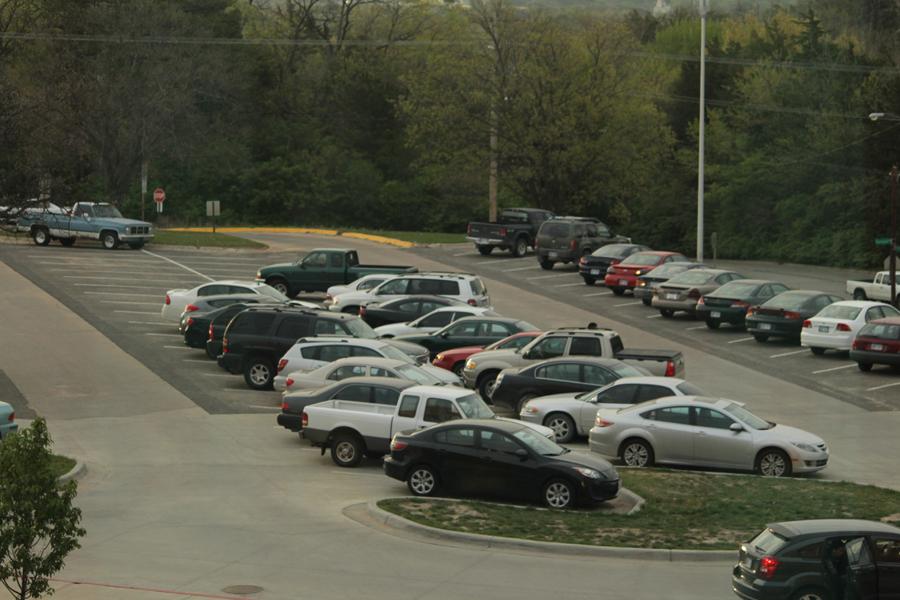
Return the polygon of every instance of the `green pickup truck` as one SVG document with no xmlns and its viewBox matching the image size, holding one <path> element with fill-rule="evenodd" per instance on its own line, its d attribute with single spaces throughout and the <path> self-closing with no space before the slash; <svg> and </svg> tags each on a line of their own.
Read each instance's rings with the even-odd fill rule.
<svg viewBox="0 0 900 600">
<path fill-rule="evenodd" d="M 259 269 L 255 280 L 264 282 L 291 298 L 302 291 L 311 292 L 316 291 L 323 292 L 333 285 L 345 285 L 365 275 L 383 273 L 397 274 L 418 272 L 417 268 L 410 266 L 378 265 L 360 265 L 357 250 L 348 249 L 319 248 L 313 250 L 293 263 L 283 263 L 266 266 Z"/>
</svg>

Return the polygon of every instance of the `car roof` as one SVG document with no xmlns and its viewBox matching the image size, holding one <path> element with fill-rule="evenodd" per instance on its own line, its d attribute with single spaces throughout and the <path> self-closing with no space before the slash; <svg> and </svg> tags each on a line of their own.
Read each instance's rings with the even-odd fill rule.
<svg viewBox="0 0 900 600">
<path fill-rule="evenodd" d="M 486 427 L 495 429 L 510 433 L 522 430 L 528 426 L 519 421 L 508 419 L 456 419 L 433 426 L 428 429 L 433 430 L 456 426 L 467 426 Z"/>
<path fill-rule="evenodd" d="M 607 385 L 611 386 L 623 384 L 659 385 L 662 385 L 666 387 L 675 387 L 680 384 L 687 382 L 683 379 L 673 377 L 653 376 L 634 376 L 621 378 Z"/>
<path fill-rule="evenodd" d="M 595 335 L 604 336 L 618 335 L 617 332 L 611 329 L 602 327 L 593 328 L 593 329 L 585 327 L 561 327 L 554 329 L 545 331 L 544 334 L 583 335 Z"/>
<path fill-rule="evenodd" d="M 824 292 L 815 290 L 804 290 L 794 289 L 792 290 L 787 290 L 773 297 L 774 298 L 778 298 L 776 297 L 789 294 L 798 295 L 812 296 L 821 295 L 835 295 Z"/>
<path fill-rule="evenodd" d="M 832 304 L 831 306 L 843 306 L 861 308 L 866 308 L 880 306 L 888 306 L 890 305 L 884 302 L 866 300 L 842 300 Z"/>
<path fill-rule="evenodd" d="M 662 256 L 683 255 L 679 252 L 671 251 L 645 250 L 646 251 L 641 251 L 631 255 L 619 264 L 627 264 L 627 261 L 639 255 L 649 255 Z"/>
<path fill-rule="evenodd" d="M 869 324 L 890 325 L 900 325 L 900 317 L 895 316 L 893 317 L 887 317 L 875 320 L 870 322 Z"/>
<path fill-rule="evenodd" d="M 791 538 L 803 535 L 818 534 L 846 534 L 868 533 L 872 534 L 885 533 L 896 535 L 900 535 L 900 528 L 886 523 L 859 519 L 814 519 L 812 520 L 804 520 L 779 522 L 767 525 L 767 528 L 771 529 L 784 537 Z"/>
<path fill-rule="evenodd" d="M 356 250 L 348 248 L 336 248 L 330 247 L 332 248 L 314 248 L 307 252 L 308 255 L 314 252 L 324 251 L 325 252 L 340 252 L 345 253 L 352 252 L 356 252 Z"/>
<path fill-rule="evenodd" d="M 391 377 L 379 377 L 365 376 L 363 377 L 354 377 L 346 378 L 334 383 L 329 386 L 350 383 L 359 384 L 378 385 L 393 388 L 400 391 L 416 386 L 415 382 L 409 380 Z"/>
<path fill-rule="evenodd" d="M 237 299 L 238 301 L 243 300 L 252 300 L 256 301 L 261 299 L 265 299 L 272 302 L 270 303 L 278 304 L 279 302 L 276 298 L 262 294 L 253 294 L 246 293 L 242 294 L 219 294 L 199 297 L 193 302 L 205 302 L 213 300 L 217 300 L 228 299 L 232 300 Z"/>
<path fill-rule="evenodd" d="M 408 296 L 403 296 L 379 303 L 382 306 L 389 304 L 412 301 L 435 301 L 435 300 L 448 302 L 448 306 L 458 307 L 459 305 L 470 306 L 464 302 L 460 301 L 453 297 L 437 295 L 410 295 Z"/>
<path fill-rule="evenodd" d="M 728 405 L 735 404 L 743 407 L 743 403 L 729 399 L 703 396 L 683 395 L 685 396 L 668 396 L 646 401 L 632 405 L 623 410 L 637 409 L 639 407 L 647 407 L 652 405 L 656 405 L 660 408 L 665 408 L 674 405 L 691 405 L 703 407 L 712 407 L 721 409 Z"/>
<path fill-rule="evenodd" d="M 469 389 L 456 386 L 452 386 L 418 385 L 414 389 L 410 388 L 408 391 L 413 394 L 417 394 L 421 396 L 429 396 L 458 398 L 473 395 L 475 392 Z"/>
<path fill-rule="evenodd" d="M 384 340 L 379 339 L 357 338 L 346 336 L 307 336 L 298 339 L 296 344 L 331 344 L 336 343 L 351 344 L 355 344 L 362 347 L 379 348 L 391 345 Z"/>
<path fill-rule="evenodd" d="M 493 311 L 488 307 L 474 307 L 467 304 L 456 304 L 454 305 L 443 306 L 435 309 L 430 313 L 466 310 L 471 311 L 473 317 L 476 316 L 480 316 L 484 313 Z M 461 318 L 456 320 L 459 321 L 463 319 Z M 472 317 L 463 317 L 467 319 Z"/>
<path fill-rule="evenodd" d="M 724 273 L 734 273 L 736 272 L 728 269 L 722 269 L 706 267 L 700 267 L 693 269 L 689 269 L 690 273 L 703 273 L 716 274 L 716 275 Z M 746 280 L 741 279 L 737 280 L 732 281 L 737 281 L 746 282 Z"/>
<path fill-rule="evenodd" d="M 332 361 L 322 367 L 330 367 L 350 365 L 361 365 L 374 366 L 386 368 L 393 368 L 401 366 L 414 366 L 409 363 L 398 359 L 380 357 L 347 357 Z"/>
<path fill-rule="evenodd" d="M 254 287 L 258 287 L 266 283 L 257 281 L 249 280 L 216 280 L 200 284 L 195 287 L 203 287 L 209 285 L 233 284 Z"/>
<path fill-rule="evenodd" d="M 316 316 L 322 318 L 336 320 L 350 320 L 358 318 L 358 315 L 343 313 L 336 313 L 323 310 L 310 308 L 302 306 L 291 306 L 289 305 L 261 303 L 247 308 L 249 312 L 272 312 L 294 314 L 304 314 Z"/>
<path fill-rule="evenodd" d="M 521 319 L 506 317 L 486 315 L 472 315 L 474 316 L 465 317 L 457 319 L 448 325 L 455 324 L 462 322 L 470 322 L 475 321 L 479 322 L 484 321 L 508 323 L 513 324 L 521 322 Z"/>
<path fill-rule="evenodd" d="M 522 367 L 523 369 L 533 367 L 561 363 L 570 363 L 593 364 L 603 366 L 615 366 L 623 364 L 620 360 L 613 358 L 603 358 L 590 356 L 576 355 L 570 355 L 568 356 L 556 357 L 542 361 L 533 365 L 526 365 Z"/>
</svg>

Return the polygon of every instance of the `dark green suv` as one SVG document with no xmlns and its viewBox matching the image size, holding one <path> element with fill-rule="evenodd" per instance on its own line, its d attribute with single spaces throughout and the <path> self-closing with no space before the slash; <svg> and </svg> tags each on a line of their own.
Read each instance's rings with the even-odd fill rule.
<svg viewBox="0 0 900 600">
<path fill-rule="evenodd" d="M 558 262 L 567 263 L 576 262 L 600 247 L 612 243 L 630 243 L 630 238 L 613 234 L 608 226 L 596 219 L 587 217 L 555 217 L 544 222 L 539 229 L 535 243 L 535 251 L 541 267 L 549 270 Z"/>
<path fill-rule="evenodd" d="M 776 523 L 772 524 L 749 541 L 741 545 L 738 562 L 733 568 L 732 589 L 737 596 L 746 600 L 841 600 L 845 598 L 872 600 L 900 599 L 900 528 L 881 522 L 847 519 L 825 519 Z"/>
</svg>

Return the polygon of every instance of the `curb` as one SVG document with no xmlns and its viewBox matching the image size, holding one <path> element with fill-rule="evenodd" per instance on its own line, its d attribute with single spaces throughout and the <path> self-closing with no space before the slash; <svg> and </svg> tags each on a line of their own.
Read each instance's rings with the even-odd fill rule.
<svg viewBox="0 0 900 600">
<path fill-rule="evenodd" d="M 295 233 L 345 237 L 364 240 L 405 248 L 415 247 L 416 243 L 383 236 L 353 232 L 344 232 L 339 230 L 329 229 L 278 227 L 217 227 L 215 231 L 223 233 Z M 211 227 L 188 227 L 186 228 L 166 228 L 167 231 L 193 232 L 212 233 Z"/>
<path fill-rule="evenodd" d="M 64 483 L 73 480 L 80 479 L 85 473 L 87 469 L 85 463 L 79 460 L 72 469 L 58 478 L 58 483 Z"/>
<path fill-rule="evenodd" d="M 377 500 L 348 506 L 344 510 L 344 514 L 353 519 L 347 512 L 356 512 L 361 509 L 372 519 L 380 525 L 426 539 L 462 543 L 478 547 L 546 553 L 585 557 L 602 557 L 670 562 L 691 561 L 730 561 L 735 559 L 737 551 L 666 549 L 598 546 L 529 540 L 447 530 L 420 524 L 377 507 Z"/>
</svg>

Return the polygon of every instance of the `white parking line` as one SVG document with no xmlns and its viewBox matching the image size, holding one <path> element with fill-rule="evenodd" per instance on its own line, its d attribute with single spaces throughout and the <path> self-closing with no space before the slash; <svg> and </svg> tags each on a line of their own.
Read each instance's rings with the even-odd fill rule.
<svg viewBox="0 0 900 600">
<path fill-rule="evenodd" d="M 708 327 L 704 325 L 700 325 L 702 326 L 698 326 L 687 328 L 686 327 L 686 331 L 691 331 L 705 329 Z"/>
<path fill-rule="evenodd" d="M 660 318 L 663 316 L 660 314 L 653 314 L 655 315 L 650 315 L 645 318 L 651 319 L 654 318 Z"/>
<path fill-rule="evenodd" d="M 794 351 L 782 353 L 771 355 L 768 357 L 771 359 L 789 356 L 805 353 L 808 351 L 804 349 L 802 350 Z"/>
<path fill-rule="evenodd" d="M 900 382 L 893 382 L 895 383 L 891 383 L 869 388 L 868 387 L 866 391 L 875 391 L 883 389 L 900 385 Z"/>
<path fill-rule="evenodd" d="M 248 407 L 253 408 L 271 410 L 276 411 L 280 411 L 281 409 L 280 407 L 276 407 L 257 405 L 248 405 Z"/>
<path fill-rule="evenodd" d="M 477 253 L 468 251 L 466 252 L 452 254 L 453 258 L 454 257 L 470 256 L 469 255 L 473 256 L 477 255 Z"/>
<path fill-rule="evenodd" d="M 573 283 L 560 285 L 554 287 L 561 288 L 565 288 L 578 286 L 582 286 L 586 285 L 582 282 L 576 282 L 578 283 Z"/>
<path fill-rule="evenodd" d="M 128 321 L 129 324 L 149 325 L 168 326 L 172 326 L 172 323 L 158 322 L 135 321 Z M 120 312 L 119 310 L 115 312 Z M 143 314 L 145 313 L 140 313 Z M 155 314 L 157 313 L 152 313 Z"/>
<path fill-rule="evenodd" d="M 637 301 L 635 302 L 631 302 L 614 305 L 612 306 L 615 307 L 622 307 L 626 306 L 639 305 L 644 303 L 641 301 Z"/>
<path fill-rule="evenodd" d="M 209 281 L 215 281 L 211 278 L 174 260 L 164 256 L 150 252 L 145 249 L 140 250 L 146 254 L 164 260 L 182 268 Z"/>
<path fill-rule="evenodd" d="M 562 277 L 571 275 L 571 273 L 566 273 L 562 272 L 564 273 L 559 273 L 537 277 L 526 278 L 526 281 L 542 280 L 545 279 Z"/>
<path fill-rule="evenodd" d="M 145 332 L 144 335 L 151 336 L 168 336 L 183 337 L 182 334 L 178 333 L 170 333 L 150 332 Z"/>
<path fill-rule="evenodd" d="M 157 298 L 161 295 L 158 293 L 153 294 L 143 293 L 115 292 L 105 292 L 83 291 L 82 293 L 86 295 L 114 296 L 148 297 L 153 298 Z"/>
<path fill-rule="evenodd" d="M 78 268 L 78 272 L 93 273 L 107 273 L 115 275 L 133 275 L 146 276 L 150 273 L 160 272 L 165 275 L 179 275 L 178 271 L 173 269 L 164 271 L 150 270 L 130 271 L 122 270 L 112 267 L 108 269 L 92 268 Z M 71 273 L 73 269 L 71 268 L 67 268 L 65 269 L 47 269 L 48 272 L 58 272 Z M 106 277 L 93 277 L 95 278 L 106 279 Z"/>
<path fill-rule="evenodd" d="M 855 367 L 857 367 L 857 363 L 852 363 L 844 365 L 836 367 L 814 371 L 813 370 L 812 374 L 819 374 L 839 370 Z"/>
<path fill-rule="evenodd" d="M 584 297 L 589 297 L 604 296 L 613 295 L 613 292 L 609 291 L 603 291 L 605 292 L 600 292 L 594 293 L 584 294 Z"/>
<path fill-rule="evenodd" d="M 231 377 L 235 377 L 235 376 L 229 373 L 223 372 L 216 372 L 212 373 L 201 373 L 201 375 L 206 376 L 212 376 Z M 201 361 L 209 363 L 211 361 Z"/>
<path fill-rule="evenodd" d="M 128 305 L 146 305 L 159 306 L 161 302 L 141 302 L 129 301 L 107 300 L 102 300 L 99 302 L 107 304 Z M 158 314 L 157 312 L 152 314 Z"/>
<path fill-rule="evenodd" d="M 181 346 L 165 345 L 161 347 L 168 349 L 187 350 L 194 350 L 196 349 L 186 346 Z"/>
<path fill-rule="evenodd" d="M 504 269 L 504 271 L 509 272 L 514 272 L 528 270 L 536 270 L 541 268 L 542 267 L 536 265 L 534 266 L 524 267 L 520 267 L 512 269 Z"/>
<path fill-rule="evenodd" d="M 124 310 L 113 310 L 114 313 L 132 314 L 145 315 L 150 315 L 159 316 L 159 311 L 153 312 L 140 311 Z"/>
<path fill-rule="evenodd" d="M 183 362 L 194 362 L 208 364 L 215 364 L 215 362 L 211 360 L 199 359 L 192 359 L 188 358 L 190 359 L 182 359 Z"/>
<path fill-rule="evenodd" d="M 73 285 L 77 287 L 106 287 L 115 288 L 138 289 L 163 289 L 159 286 L 148 286 L 136 285 L 114 284 L 81 283 L 74 283 Z"/>
<path fill-rule="evenodd" d="M 732 340 L 726 343 L 731 344 L 740 343 L 754 340 L 754 338 L 752 337 L 747 337 L 745 338 L 741 338 L 736 340 Z"/>
<path fill-rule="evenodd" d="M 104 276 L 74 276 L 71 275 L 62 277 L 66 279 L 89 279 L 87 280 L 100 279 L 106 281 L 129 281 L 134 282 L 137 278 L 120 278 Z M 196 281 L 197 277 L 189 275 L 174 274 L 171 277 L 159 278 L 154 277 L 154 281 L 158 282 L 163 281 L 182 283 L 186 279 L 192 281 Z"/>
</svg>

